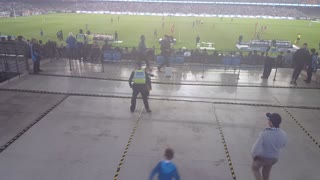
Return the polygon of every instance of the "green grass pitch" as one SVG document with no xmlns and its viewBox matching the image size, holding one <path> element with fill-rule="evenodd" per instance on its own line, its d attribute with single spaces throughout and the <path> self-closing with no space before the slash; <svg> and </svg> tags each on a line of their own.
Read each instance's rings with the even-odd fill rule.
<svg viewBox="0 0 320 180">
<path fill-rule="evenodd" d="M 312 23 L 308 20 L 281 20 L 259 19 L 252 19 L 234 18 L 233 21 L 229 18 L 221 18 L 197 17 L 164 17 L 164 29 L 162 26 L 162 16 L 149 16 L 119 15 L 118 21 L 118 15 L 100 14 L 48 14 L 46 15 L 32 16 L 12 18 L 4 18 L 0 19 L 0 31 L 2 35 L 22 35 L 27 38 L 34 37 L 45 41 L 48 39 L 57 40 L 56 33 L 58 30 L 62 29 L 64 33 L 64 38 L 66 38 L 69 32 L 77 33 L 80 28 L 85 30 L 86 23 L 90 31 L 94 33 L 105 33 L 114 34 L 115 31 L 118 31 L 119 39 L 124 42 L 118 46 L 125 47 L 131 47 L 138 46 L 140 34 L 146 35 L 146 41 L 147 47 L 159 47 L 159 43 L 153 36 L 154 30 L 157 29 L 158 37 L 162 37 L 165 34 L 172 35 L 177 39 L 177 43 L 174 48 L 185 47 L 191 49 L 196 49 L 196 37 L 199 33 L 202 42 L 215 42 L 214 47 L 219 51 L 229 51 L 236 50 L 235 43 L 238 39 L 239 35 L 243 35 L 245 42 L 254 39 L 255 24 L 258 23 L 257 29 L 260 31 L 262 25 L 267 27 L 266 32 L 261 32 L 261 39 L 277 39 L 295 41 L 298 33 L 301 33 L 301 44 L 306 41 L 309 45 L 309 48 L 314 48 L 318 49 L 318 45 L 320 42 L 320 23 Z M 192 22 L 201 19 L 204 23 L 193 27 Z M 44 32 L 44 37 L 40 37 L 40 29 L 42 28 Z M 174 23 L 174 32 L 171 34 L 171 28 Z M 110 22 L 113 17 L 113 23 Z"/>
</svg>

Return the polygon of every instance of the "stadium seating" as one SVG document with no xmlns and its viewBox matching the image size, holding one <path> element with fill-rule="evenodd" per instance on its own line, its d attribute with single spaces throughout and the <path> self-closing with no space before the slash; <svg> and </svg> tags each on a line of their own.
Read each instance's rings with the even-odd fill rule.
<svg viewBox="0 0 320 180">
<path fill-rule="evenodd" d="M 209 4 L 195 3 L 197 4 L 185 3 L 180 3 L 156 2 L 150 3 L 126 1 L 94 1 L 86 2 L 82 1 L 77 3 L 64 2 L 38 3 L 22 3 L 0 2 L 0 15 L 2 14 L 22 16 L 26 15 L 39 14 L 50 12 L 65 12 L 88 11 L 97 11 L 120 12 L 150 13 L 169 13 L 176 14 L 174 13 L 189 14 L 205 14 L 228 15 L 239 15 L 268 16 L 291 17 L 307 17 L 312 14 L 312 16 L 316 15 L 320 17 L 319 11 L 320 13 L 319 7 L 315 9 L 302 7 L 291 7 L 264 5 L 247 5 L 215 4 L 216 3 Z M 299 4 L 303 3 L 310 4 L 320 4 L 320 0 L 302 0 L 293 2 L 289 0 L 272 0 L 267 3 L 292 3 Z M 263 0 L 230 0 L 236 2 L 250 2 L 265 3 Z"/>
</svg>

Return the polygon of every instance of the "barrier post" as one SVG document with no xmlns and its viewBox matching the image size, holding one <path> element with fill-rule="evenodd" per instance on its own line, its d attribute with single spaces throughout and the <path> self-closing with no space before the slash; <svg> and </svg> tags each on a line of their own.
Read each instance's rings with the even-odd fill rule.
<svg viewBox="0 0 320 180">
<path fill-rule="evenodd" d="M 237 79 L 239 80 L 240 78 L 241 66 L 241 64 L 239 64 L 239 68 L 238 75 Z"/>
<path fill-rule="evenodd" d="M 204 71 L 205 67 L 204 62 L 202 64 L 202 74 L 201 78 L 204 78 L 204 73 L 205 69 Z"/>
<path fill-rule="evenodd" d="M 18 61 L 18 57 L 17 54 L 15 60 L 16 68 L 17 72 L 20 79 L 20 75 Z"/>
<path fill-rule="evenodd" d="M 29 64 L 28 57 L 25 57 L 24 59 L 25 61 L 26 69 L 29 74 L 31 73 L 30 70 Z"/>
<path fill-rule="evenodd" d="M 8 55 L 5 60 L 4 58 L 4 65 L 5 73 L 5 77 L 7 80 L 8 83 L 10 79 L 8 74 L 9 74 L 10 69 L 9 68 L 8 61 L 7 63 Z"/>
<path fill-rule="evenodd" d="M 71 61 L 69 57 L 69 63 L 70 71 L 72 71 Z"/>
<path fill-rule="evenodd" d="M 104 64 L 103 57 L 102 59 L 100 54 L 100 58 L 101 68 L 102 73 L 104 73 Z"/>
<path fill-rule="evenodd" d="M 276 68 L 275 66 L 276 70 L 274 76 L 273 82 L 274 81 L 276 81 L 277 69 L 278 61 L 276 59 L 275 62 Z"/>
</svg>

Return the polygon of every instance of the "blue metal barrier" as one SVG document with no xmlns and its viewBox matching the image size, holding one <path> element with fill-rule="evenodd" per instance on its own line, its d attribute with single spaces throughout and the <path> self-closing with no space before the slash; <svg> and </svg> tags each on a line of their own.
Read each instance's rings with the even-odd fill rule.
<svg viewBox="0 0 320 180">
<path fill-rule="evenodd" d="M 106 61 L 113 62 L 117 62 L 121 61 L 121 53 L 113 51 L 105 51 L 103 54 L 103 60 Z"/>
<path fill-rule="evenodd" d="M 169 59 L 170 64 L 183 64 L 185 59 L 185 57 L 183 56 L 170 56 Z M 162 56 L 156 56 L 157 65 L 158 64 L 163 64 L 164 62 L 164 57 Z"/>
<path fill-rule="evenodd" d="M 227 56 L 223 57 L 223 64 L 226 65 L 240 65 L 241 63 L 241 59 L 238 57 Z"/>
</svg>

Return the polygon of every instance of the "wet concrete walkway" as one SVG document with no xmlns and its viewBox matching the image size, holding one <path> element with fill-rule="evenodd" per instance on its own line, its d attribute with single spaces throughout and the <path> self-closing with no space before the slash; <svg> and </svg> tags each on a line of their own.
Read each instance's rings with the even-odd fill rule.
<svg viewBox="0 0 320 180">
<path fill-rule="evenodd" d="M 103 73 L 100 65 L 87 63 L 73 62 L 73 71 L 69 71 L 68 60 L 53 60 L 41 68 L 45 71 L 40 75 L 28 75 L 0 87 L 0 170 L 1 180 L 15 180 L 19 179 L 32 180 L 44 179 L 53 180 L 60 179 L 71 180 L 103 179 L 138 180 L 147 179 L 151 170 L 162 157 L 165 147 L 172 147 L 176 152 L 174 160 L 183 180 L 209 179 L 216 180 L 254 180 L 250 167 L 251 163 L 250 150 L 260 131 L 268 125 L 264 116 L 266 112 L 278 112 L 283 118 L 282 128 L 288 133 L 289 140 L 288 145 L 282 152 L 279 161 L 273 168 L 270 179 L 293 180 L 319 180 L 318 170 L 320 159 L 320 100 L 320 86 L 314 83 L 306 84 L 300 79 L 296 88 L 289 85 L 292 69 L 278 69 L 276 81 L 273 81 L 273 73 L 269 80 L 260 80 L 262 68 L 242 68 L 238 79 L 238 71 L 231 67 L 215 67 L 196 65 L 174 66 L 174 74 L 171 78 L 164 77 L 164 73 L 153 70 L 153 87 L 149 101 L 153 113 L 146 113 L 140 99 L 134 114 L 129 111 L 131 91 L 126 80 L 133 69 L 133 64 L 105 64 Z"/>
</svg>

